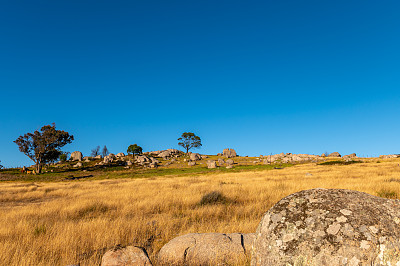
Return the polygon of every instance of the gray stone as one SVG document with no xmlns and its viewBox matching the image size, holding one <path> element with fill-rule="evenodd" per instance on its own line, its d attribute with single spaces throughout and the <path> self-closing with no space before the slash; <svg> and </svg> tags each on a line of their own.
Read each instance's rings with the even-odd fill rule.
<svg viewBox="0 0 400 266">
<path fill-rule="evenodd" d="M 120 265 L 129 266 L 151 266 L 152 264 L 145 249 L 140 247 L 132 246 L 128 246 L 124 248 L 120 246 L 116 246 L 116 247 L 108 251 L 103 255 L 102 259 L 101 266 L 122 266 Z"/>
<path fill-rule="evenodd" d="M 338 152 L 334 152 L 328 155 L 330 156 L 327 157 L 341 157 L 341 156 Z"/>
<path fill-rule="evenodd" d="M 233 167 L 233 165 L 228 165 L 227 164 L 226 169 L 232 169 Z"/>
<path fill-rule="evenodd" d="M 218 163 L 221 167 L 224 163 L 225 165 L 225 161 L 221 158 L 218 159 Z"/>
<path fill-rule="evenodd" d="M 340 189 L 311 189 L 292 194 L 282 199 L 265 213 L 258 227 L 252 253 L 251 265 L 333 265 L 396 265 L 400 260 L 400 253 L 398 249 L 400 245 L 400 201 L 376 197 L 362 192 Z"/>
<path fill-rule="evenodd" d="M 235 162 L 231 159 L 227 159 L 229 160 L 226 160 L 226 164 L 229 165 L 233 165 L 234 163 Z"/>
<path fill-rule="evenodd" d="M 231 149 L 227 148 L 229 149 L 224 149 L 223 151 L 223 155 L 227 158 L 232 158 L 237 156 L 236 151 L 233 149 Z"/>
<path fill-rule="evenodd" d="M 73 167 L 78 168 L 76 167 L 81 167 L 84 165 L 80 162 L 78 162 L 78 163 L 73 166 Z"/>
<path fill-rule="evenodd" d="M 248 234 L 234 233 L 230 234 L 214 233 L 207 233 L 201 234 L 193 233 L 174 238 L 162 247 L 158 255 L 158 262 L 162 265 L 242 265 L 250 251 L 253 242 L 255 238 L 254 234 Z"/>
<path fill-rule="evenodd" d="M 115 156 L 118 157 L 125 157 L 125 154 L 121 152 L 122 153 L 119 153 Z"/>
<path fill-rule="evenodd" d="M 193 161 L 201 160 L 201 155 L 198 153 L 190 153 L 190 160 Z"/>
<path fill-rule="evenodd" d="M 207 163 L 207 167 L 210 168 L 208 169 L 217 168 L 217 166 L 216 161 L 212 160 L 208 160 Z"/>
<path fill-rule="evenodd" d="M 190 161 L 189 163 L 188 161 L 188 166 L 195 166 L 196 164 L 196 162 L 194 161 Z"/>
<path fill-rule="evenodd" d="M 82 157 L 83 157 L 81 152 L 77 151 L 75 151 L 71 153 L 70 159 L 73 161 L 82 161 Z"/>
</svg>

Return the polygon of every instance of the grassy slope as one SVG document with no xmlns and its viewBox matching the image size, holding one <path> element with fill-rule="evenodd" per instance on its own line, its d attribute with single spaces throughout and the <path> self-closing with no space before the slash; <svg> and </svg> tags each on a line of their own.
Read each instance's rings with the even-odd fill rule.
<svg viewBox="0 0 400 266">
<path fill-rule="evenodd" d="M 146 247 L 153 261 L 158 250 L 167 242 L 176 236 L 192 232 L 254 232 L 264 212 L 283 197 L 300 190 L 319 187 L 332 188 L 344 188 L 367 192 L 371 194 L 395 198 L 400 195 L 399 158 L 376 163 L 376 159 L 368 162 L 349 165 L 327 165 L 303 164 L 283 169 L 263 170 L 261 165 L 247 171 L 238 168 L 234 171 L 218 170 L 209 171 L 202 166 L 182 171 L 179 167 L 162 170 L 149 170 L 149 172 L 135 173 L 136 177 L 149 177 L 147 178 L 124 178 L 132 176 L 131 170 L 117 170 L 95 173 L 91 180 L 79 179 L 64 181 L 65 177 L 56 179 L 59 174 L 51 173 L 45 182 L 0 182 L 0 261 L 6 265 L 64 265 L 69 264 L 94 265 L 99 264 L 101 256 L 105 250 L 116 244 L 136 244 Z M 199 205 L 202 196 L 212 191 L 220 191 L 227 199 L 223 204 L 209 205 Z M 77 171 L 76 175 L 89 173 Z M 57 180 L 60 182 L 47 182 L 50 180 Z M 60 173 L 67 176 L 71 173 Z"/>
</svg>

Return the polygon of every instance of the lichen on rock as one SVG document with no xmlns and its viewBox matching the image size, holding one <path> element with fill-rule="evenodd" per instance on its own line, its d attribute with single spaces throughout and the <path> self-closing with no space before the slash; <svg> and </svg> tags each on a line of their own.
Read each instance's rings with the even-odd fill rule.
<svg viewBox="0 0 400 266">
<path fill-rule="evenodd" d="M 340 189 L 312 189 L 298 192 L 284 198 L 277 203 L 264 215 L 256 233 L 256 239 L 253 247 L 251 265 L 341 265 L 400 265 L 400 205 L 400 201 L 376 197 L 362 192 Z"/>
</svg>

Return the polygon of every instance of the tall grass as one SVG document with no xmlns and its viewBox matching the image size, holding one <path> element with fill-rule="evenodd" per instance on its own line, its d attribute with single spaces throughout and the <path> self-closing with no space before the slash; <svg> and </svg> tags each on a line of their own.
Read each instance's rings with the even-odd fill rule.
<svg viewBox="0 0 400 266">
<path fill-rule="evenodd" d="M 345 188 L 393 198 L 400 194 L 400 182 L 391 182 L 398 179 L 400 168 L 398 159 L 379 163 L 363 163 L 348 165 L 327 165 L 305 164 L 283 169 L 264 171 L 221 173 L 190 176 L 173 176 L 136 179 L 84 180 L 76 180 L 65 182 L 34 182 L 26 183 L 16 182 L 0 183 L 0 260 L 3 265 L 66 265 L 70 264 L 91 265 L 98 265 L 104 252 L 117 244 L 125 245 L 136 244 L 146 248 L 152 260 L 156 262 L 156 254 L 163 245 L 176 236 L 193 232 L 222 232 L 226 233 L 239 232 L 246 233 L 255 232 L 262 216 L 271 206 L 282 198 L 297 191 L 319 187 L 330 188 Z M 213 191 L 218 191 L 207 198 L 223 204 L 200 204 L 204 196 Z"/>
</svg>

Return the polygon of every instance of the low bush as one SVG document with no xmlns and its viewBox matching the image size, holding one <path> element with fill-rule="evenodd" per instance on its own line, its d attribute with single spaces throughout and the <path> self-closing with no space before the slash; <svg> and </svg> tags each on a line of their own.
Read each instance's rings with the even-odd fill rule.
<svg viewBox="0 0 400 266">
<path fill-rule="evenodd" d="M 228 202 L 228 200 L 221 192 L 217 191 L 212 191 L 212 192 L 205 194 L 201 199 L 199 203 L 199 205 L 203 206 L 204 205 L 224 204 Z"/>
<path fill-rule="evenodd" d="M 340 160 L 336 160 L 334 161 L 330 161 L 317 164 L 320 165 L 347 165 L 359 163 L 364 163 L 361 161 L 353 161 L 355 160 L 347 161 Z"/>
</svg>

